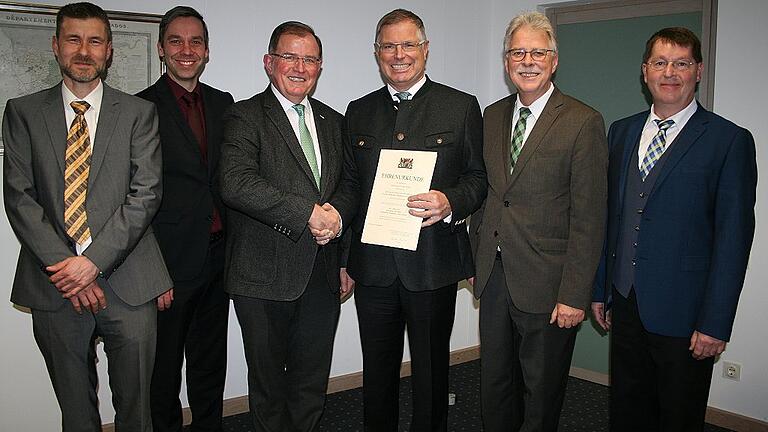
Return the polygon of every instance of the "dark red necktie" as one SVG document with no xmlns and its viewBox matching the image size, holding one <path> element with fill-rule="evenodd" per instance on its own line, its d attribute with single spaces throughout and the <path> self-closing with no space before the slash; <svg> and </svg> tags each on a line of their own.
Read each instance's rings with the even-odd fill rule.
<svg viewBox="0 0 768 432">
<path fill-rule="evenodd" d="M 207 141 L 204 128 L 204 121 L 201 115 L 198 105 L 198 94 L 193 92 L 191 93 L 186 93 L 182 98 L 187 106 L 187 121 L 189 126 L 196 138 L 198 142 L 202 159 L 204 163 L 208 163 L 207 152 Z M 210 230 L 211 234 L 219 232 L 224 228 L 217 208 L 214 206 L 213 216 Z"/>
<path fill-rule="evenodd" d="M 187 106 L 187 118 L 188 124 L 196 138 L 198 142 L 203 161 L 207 163 L 207 144 L 204 129 L 204 123 L 198 107 L 198 94 L 187 92 L 182 98 Z"/>
</svg>

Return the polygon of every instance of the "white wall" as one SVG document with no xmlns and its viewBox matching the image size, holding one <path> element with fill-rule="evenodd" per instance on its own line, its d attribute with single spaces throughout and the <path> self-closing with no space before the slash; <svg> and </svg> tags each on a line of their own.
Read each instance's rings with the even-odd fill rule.
<svg viewBox="0 0 768 432">
<path fill-rule="evenodd" d="M 233 93 L 238 101 L 263 90 L 268 82 L 260 63 L 273 27 L 282 21 L 295 19 L 310 23 L 324 41 L 324 68 L 315 96 L 343 113 L 348 102 L 382 85 L 372 53 L 372 41 L 375 24 L 382 14 L 405 4 L 388 1 L 375 3 L 329 0 L 321 2 L 284 1 L 274 4 L 267 2 L 190 0 L 186 3 L 199 10 L 205 18 L 211 34 L 211 61 L 203 77 L 205 82 Z M 533 0 L 468 2 L 457 0 L 420 0 L 407 5 L 424 19 L 431 44 L 427 70 L 432 78 L 477 95 L 483 107 L 509 93 L 501 61 L 502 37 L 508 20 L 521 11 L 538 7 Z M 768 69 L 763 43 L 768 37 L 768 31 L 760 24 L 768 18 L 768 5 L 759 0 L 731 0 L 720 2 L 718 26 L 715 110 L 752 130 L 757 142 L 759 165 L 764 165 L 768 156 L 763 148 L 768 138 L 768 127 L 758 101 L 768 100 L 768 94 L 759 79 Z M 4 348 L 0 363 L 0 430 L 56 430 L 60 416 L 43 361 L 32 337 L 30 317 L 7 303 L 0 310 L 0 346 Z M 749 271 L 731 345 L 723 357 L 743 364 L 741 383 L 731 383 L 718 378 L 721 370 L 717 364 L 710 402 L 713 406 L 768 421 L 768 372 L 768 350 L 760 330 L 768 293 L 759 286 L 768 276 L 756 263 L 766 261 L 766 228 L 759 225 Z M 333 376 L 360 371 L 361 359 L 354 302 L 343 304 L 331 372 Z M 478 344 L 477 313 L 467 290 L 459 292 L 452 345 L 453 350 Z M 246 370 L 237 322 L 233 313 L 230 322 L 230 346 L 226 398 L 246 395 Z M 19 245 L 2 215 L 0 222 L 0 297 L 8 299 Z M 104 9 L 137 11 L 161 14 L 177 3 L 165 0 L 96 0 Z M 108 389 L 105 383 L 99 390 L 103 422 L 111 422 L 113 413 Z M 760 179 L 757 224 L 768 218 L 765 179 Z M 106 383 L 106 360 L 101 351 L 99 369 L 101 382 Z M 63 4 L 67 2 L 49 0 L 41 3 Z"/>
<path fill-rule="evenodd" d="M 731 342 L 715 367 L 710 397 L 710 405 L 768 422 L 768 345 L 766 341 L 766 309 L 768 305 L 768 291 L 765 286 L 768 279 L 768 183 L 768 146 L 768 124 L 766 117 L 765 102 L 768 98 L 768 88 L 764 79 L 768 66 L 768 51 L 765 44 L 768 39 L 768 32 L 764 24 L 768 16 L 768 3 L 761 0 L 719 1 L 716 52 L 714 111 L 750 130 L 755 138 L 757 152 L 758 178 L 756 213 L 756 229 L 750 262 L 734 328 Z M 742 364 L 741 381 L 736 382 L 722 378 L 722 360 L 732 361 Z"/>
</svg>

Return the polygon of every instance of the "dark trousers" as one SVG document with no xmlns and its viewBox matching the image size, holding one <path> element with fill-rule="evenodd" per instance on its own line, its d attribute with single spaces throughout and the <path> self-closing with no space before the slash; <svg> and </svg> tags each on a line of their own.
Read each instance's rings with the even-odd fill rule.
<svg viewBox="0 0 768 432">
<path fill-rule="evenodd" d="M 62 414 L 62 432 L 88 432 L 101 431 L 101 422 L 98 406 L 95 339 L 101 336 L 108 362 L 109 382 L 116 414 L 114 419 L 115 429 L 121 432 L 147 432 L 152 430 L 149 402 L 149 389 L 155 350 L 156 307 L 154 301 L 133 307 L 123 302 L 101 279 L 97 279 L 104 292 L 107 302 L 107 308 L 94 314 L 84 309 L 82 314 L 77 314 L 69 301 L 56 311 L 32 310 L 34 336 L 44 358 Z"/>
<path fill-rule="evenodd" d="M 155 363 L 151 389 L 151 405 L 154 432 L 181 432 L 183 423 L 181 403 L 179 397 L 182 382 L 181 369 L 186 357 L 186 377 L 187 393 L 192 417 L 191 432 L 215 432 L 221 430 L 223 397 L 226 374 L 227 354 L 227 338 L 229 299 L 223 288 L 224 241 L 218 240 L 210 245 L 208 255 L 201 273 L 196 279 L 187 281 L 174 281 L 174 299 L 170 309 L 158 313 L 158 331 Z"/>
<path fill-rule="evenodd" d="M 404 331 L 407 327 L 411 360 L 413 412 L 410 432 L 447 431 L 449 346 L 455 311 L 457 284 L 452 284 L 433 291 L 417 292 L 408 291 L 398 279 L 392 285 L 385 287 L 356 285 L 355 298 L 363 355 L 363 376 L 364 426 L 366 431 L 398 431 L 399 386 L 404 340 Z"/>
<path fill-rule="evenodd" d="M 335 333 L 340 311 L 338 286 L 332 291 L 328 284 L 323 254 L 318 254 L 311 277 L 304 293 L 295 301 L 274 301 L 242 296 L 233 296 L 235 310 L 241 327 L 246 360 L 248 365 L 248 383 L 250 414 L 254 429 L 258 432 L 307 432 L 316 430 L 324 408 Z"/>
<path fill-rule="evenodd" d="M 690 338 L 669 337 L 646 332 L 640 319 L 634 288 L 630 292 L 629 297 L 625 298 L 614 289 L 613 295 L 611 345 L 610 430 L 616 432 L 650 431 L 659 432 L 703 431 L 703 427 L 714 361 L 712 357 L 702 360 L 695 360 L 689 350 Z"/>
<path fill-rule="evenodd" d="M 484 432 L 511 431 L 557 431 L 559 418 L 563 402 L 576 334 L 576 328 L 565 329 L 549 323 L 551 313 L 529 313 L 519 310 L 511 300 L 501 261 L 497 259 L 480 300 L 481 382 L 481 407 Z"/>
</svg>

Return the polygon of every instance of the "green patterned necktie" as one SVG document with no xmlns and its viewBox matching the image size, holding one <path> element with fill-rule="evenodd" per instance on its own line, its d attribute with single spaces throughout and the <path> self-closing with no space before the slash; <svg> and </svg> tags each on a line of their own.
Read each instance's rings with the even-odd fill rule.
<svg viewBox="0 0 768 432">
<path fill-rule="evenodd" d="M 305 107 L 301 104 L 297 104 L 292 107 L 298 113 L 299 119 L 299 127 L 300 143 L 305 156 L 313 174 L 317 186 L 320 187 L 320 175 L 313 143 L 311 135 L 305 121 Z"/>
<path fill-rule="evenodd" d="M 519 117 L 514 127 L 514 131 L 512 136 L 511 151 L 511 160 L 510 173 L 512 172 L 521 152 L 526 128 L 526 120 L 531 114 L 530 108 L 525 107 L 521 107 Z"/>
<path fill-rule="evenodd" d="M 410 100 L 411 98 L 411 93 L 410 93 L 406 91 L 402 92 L 399 92 L 395 93 L 395 95 L 398 99 L 399 101 L 403 101 Z"/>
</svg>

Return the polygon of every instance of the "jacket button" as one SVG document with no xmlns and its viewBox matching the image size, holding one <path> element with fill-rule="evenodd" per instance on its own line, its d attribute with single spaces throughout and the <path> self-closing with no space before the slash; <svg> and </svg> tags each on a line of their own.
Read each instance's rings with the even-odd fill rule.
<svg viewBox="0 0 768 432">
<path fill-rule="evenodd" d="M 504 202 L 504 206 L 506 207 L 510 207 L 510 202 L 506 200 Z"/>
<path fill-rule="evenodd" d="M 441 144 L 443 143 L 443 139 L 442 138 L 438 138 L 436 141 L 437 144 Z"/>
<path fill-rule="evenodd" d="M 639 193 L 639 197 L 642 198 L 646 197 L 645 196 L 645 194 L 646 193 L 643 192 Z"/>
<path fill-rule="evenodd" d="M 399 141 L 403 141 L 405 138 L 405 134 L 401 132 L 399 132 L 398 134 L 397 132 L 396 139 Z"/>
<path fill-rule="evenodd" d="M 637 209 L 637 214 L 643 214 L 644 210 L 641 208 L 639 209 Z"/>
<path fill-rule="evenodd" d="M 356 144 L 360 147 L 364 146 L 365 145 L 365 141 L 363 140 L 361 140 Z"/>
<path fill-rule="evenodd" d="M 632 262 L 632 266 L 636 266 L 636 260 L 633 259 Z"/>
<path fill-rule="evenodd" d="M 495 236 L 493 237 L 497 237 L 498 235 L 498 231 L 494 231 L 493 235 Z"/>
<path fill-rule="evenodd" d="M 640 229 L 640 227 L 639 226 L 635 226 L 634 229 L 635 231 L 639 231 Z"/>
<path fill-rule="evenodd" d="M 638 245 L 637 242 L 634 242 L 632 246 L 634 247 L 632 248 L 637 248 Z"/>
</svg>

